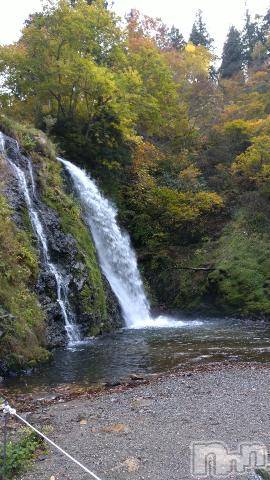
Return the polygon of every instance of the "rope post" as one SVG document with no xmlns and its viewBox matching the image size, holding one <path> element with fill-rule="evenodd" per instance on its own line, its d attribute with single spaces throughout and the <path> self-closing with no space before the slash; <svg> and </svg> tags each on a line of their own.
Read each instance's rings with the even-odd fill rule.
<svg viewBox="0 0 270 480">
<path fill-rule="evenodd" d="M 6 476 L 6 469 L 7 449 L 7 444 L 8 430 L 7 432 L 8 422 L 10 414 L 6 409 L 8 403 L 6 400 L 3 405 L 4 405 L 4 410 L 3 408 L 4 416 L 4 424 L 3 443 L 3 467 L 2 476 L 3 480 L 5 480 Z"/>
<path fill-rule="evenodd" d="M 0 408 L 2 408 L 3 412 L 5 415 L 7 414 L 11 416 L 15 416 L 16 418 L 26 425 L 36 433 L 48 443 L 56 449 L 83 470 L 96 480 L 102 480 L 97 475 L 86 467 L 58 445 L 41 432 L 27 421 L 27 420 L 20 416 L 16 411 L 16 409 L 10 407 L 9 403 L 6 400 Z"/>
</svg>

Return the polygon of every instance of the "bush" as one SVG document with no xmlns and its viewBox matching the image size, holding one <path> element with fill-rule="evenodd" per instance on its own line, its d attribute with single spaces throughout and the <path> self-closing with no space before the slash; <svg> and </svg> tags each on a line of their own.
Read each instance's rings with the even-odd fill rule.
<svg viewBox="0 0 270 480">
<path fill-rule="evenodd" d="M 13 479 L 13 478 L 26 470 L 29 466 L 34 458 L 40 450 L 44 450 L 44 441 L 33 432 L 28 431 L 16 442 L 10 441 L 7 443 L 6 454 L 6 463 L 4 468 L 3 461 L 3 445 L 0 446 L 0 478 L 7 480 Z"/>
</svg>

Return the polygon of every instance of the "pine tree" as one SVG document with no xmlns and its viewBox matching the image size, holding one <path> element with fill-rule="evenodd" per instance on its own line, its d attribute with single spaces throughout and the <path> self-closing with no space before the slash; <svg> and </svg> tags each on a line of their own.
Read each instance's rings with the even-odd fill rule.
<svg viewBox="0 0 270 480">
<path fill-rule="evenodd" d="M 173 25 L 171 29 L 168 34 L 170 44 L 172 49 L 174 49 L 180 51 L 186 44 L 186 43 L 183 36 L 178 28 L 177 28 Z"/>
<path fill-rule="evenodd" d="M 222 57 L 222 63 L 220 68 L 220 72 L 221 78 L 230 78 L 238 73 L 242 71 L 243 65 L 243 61 L 244 57 L 243 46 L 240 33 L 233 25 L 229 31 L 226 41 L 224 45 Z"/>
<path fill-rule="evenodd" d="M 262 28 L 264 36 L 264 37 L 268 34 L 269 36 L 270 26 L 270 10 L 269 8 L 266 14 L 263 18 L 263 23 Z"/>
<path fill-rule="evenodd" d="M 252 21 L 249 11 L 247 9 L 245 23 L 242 35 L 243 50 L 244 60 L 245 65 L 249 67 L 252 63 L 253 59 L 253 53 L 256 45 L 261 39 L 258 23 L 256 21 Z"/>
<path fill-rule="evenodd" d="M 202 45 L 200 46 L 205 46 L 206 48 L 210 48 L 213 42 L 213 40 L 210 36 L 207 30 L 206 25 L 203 20 L 202 14 L 202 10 L 198 10 L 195 21 L 193 25 L 189 40 L 192 43 L 197 46 Z"/>
</svg>

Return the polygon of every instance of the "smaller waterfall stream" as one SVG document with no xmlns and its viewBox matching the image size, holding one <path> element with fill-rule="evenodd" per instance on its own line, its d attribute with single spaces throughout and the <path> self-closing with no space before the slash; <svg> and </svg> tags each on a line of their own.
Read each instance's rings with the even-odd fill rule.
<svg viewBox="0 0 270 480">
<path fill-rule="evenodd" d="M 68 299 L 68 290 L 67 281 L 60 272 L 56 265 L 52 262 L 50 258 L 46 236 L 37 210 L 34 205 L 35 192 L 36 190 L 31 160 L 27 159 L 28 168 L 30 180 L 30 188 L 29 188 L 26 176 L 23 170 L 15 164 L 13 160 L 7 155 L 5 156 L 14 170 L 18 179 L 19 185 L 23 193 L 28 210 L 31 223 L 39 243 L 40 247 L 46 267 L 55 278 L 57 294 L 57 299 L 61 309 L 62 316 L 64 320 L 69 344 L 73 344 L 80 341 L 80 337 L 79 330 L 75 323 Z M 5 153 L 6 155 L 5 142 L 5 137 L 0 131 L 0 152 Z M 18 156 L 20 154 L 18 146 Z"/>
<path fill-rule="evenodd" d="M 113 205 L 102 195 L 94 181 L 81 169 L 70 162 L 60 158 L 57 159 L 63 163 L 70 174 L 84 210 L 86 221 L 90 227 L 98 254 L 101 267 L 113 290 L 119 301 L 127 327 L 132 328 L 159 327 L 179 327 L 183 325 L 183 322 L 162 316 L 156 318 L 152 318 L 150 312 L 150 306 L 145 294 L 137 263 L 136 255 L 131 246 L 129 236 L 121 231 L 117 222 L 117 212 Z"/>
</svg>

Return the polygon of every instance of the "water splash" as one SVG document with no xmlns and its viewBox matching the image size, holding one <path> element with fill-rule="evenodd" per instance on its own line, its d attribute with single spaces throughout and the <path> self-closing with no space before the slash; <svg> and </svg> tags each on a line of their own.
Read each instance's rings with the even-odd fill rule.
<svg viewBox="0 0 270 480">
<path fill-rule="evenodd" d="M 113 290 L 119 301 L 125 322 L 127 327 L 136 329 L 145 328 L 177 328 L 182 327 L 188 323 L 163 316 L 152 318 L 150 312 L 150 306 L 146 296 L 138 268 L 136 256 L 134 251 L 131 246 L 130 240 L 127 234 L 123 233 L 117 223 L 117 211 L 113 205 L 105 198 L 99 190 L 95 182 L 81 169 L 70 162 L 60 158 L 58 158 L 64 165 L 71 176 L 77 193 L 81 201 L 84 210 L 86 222 L 90 228 L 98 254 L 101 267 Z"/>
<path fill-rule="evenodd" d="M 52 274 L 56 282 L 57 298 L 65 324 L 68 340 L 71 345 L 80 341 L 80 335 L 78 327 L 75 323 L 71 308 L 68 299 L 68 283 L 55 264 L 51 261 L 49 253 L 47 240 L 39 215 L 38 211 L 35 207 L 33 199 L 34 199 L 36 190 L 31 160 L 27 159 L 28 170 L 30 181 L 30 188 L 29 188 L 25 172 L 18 166 L 14 162 L 7 154 L 6 158 L 14 170 L 18 180 L 20 188 L 23 193 L 28 210 L 31 223 L 39 244 L 43 259 L 48 271 Z M 5 146 L 5 136 L 0 132 L 0 153 L 6 153 Z M 16 148 L 18 155 L 20 154 L 18 144 Z"/>
<path fill-rule="evenodd" d="M 5 142 L 4 135 L 1 131 L 0 133 L 0 153 L 2 153 L 2 155 L 5 151 Z"/>
<path fill-rule="evenodd" d="M 144 329 L 149 328 L 147 329 L 172 328 L 179 328 L 183 327 L 184 328 L 189 327 L 200 326 L 204 323 L 199 320 L 183 320 L 167 316 L 161 315 L 155 318 L 150 318 L 147 320 L 138 321 L 133 327 L 135 329 Z"/>
</svg>

